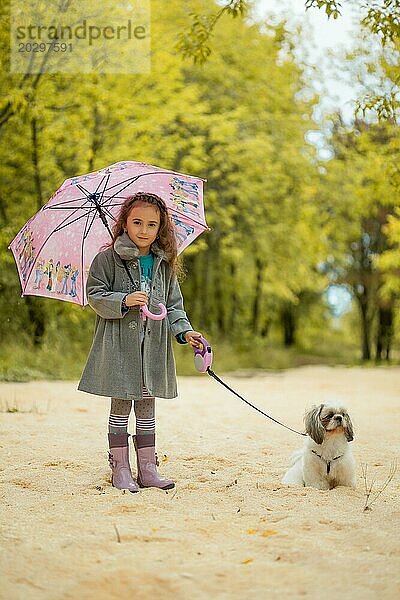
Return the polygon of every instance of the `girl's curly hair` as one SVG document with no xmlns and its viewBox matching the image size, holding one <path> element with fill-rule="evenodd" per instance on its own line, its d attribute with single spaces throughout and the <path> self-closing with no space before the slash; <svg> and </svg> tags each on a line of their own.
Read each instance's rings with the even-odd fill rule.
<svg viewBox="0 0 400 600">
<path fill-rule="evenodd" d="M 177 274 L 181 272 L 181 267 L 178 260 L 177 251 L 177 242 L 174 227 L 171 220 L 165 203 L 160 197 L 155 194 L 144 192 L 138 192 L 127 198 L 121 208 L 116 221 L 112 229 L 113 237 L 110 246 L 114 244 L 115 240 L 124 233 L 128 217 L 131 210 L 135 205 L 146 204 L 154 206 L 158 209 L 160 216 L 160 225 L 156 241 L 157 245 L 164 251 L 168 262 L 173 272 Z"/>
</svg>

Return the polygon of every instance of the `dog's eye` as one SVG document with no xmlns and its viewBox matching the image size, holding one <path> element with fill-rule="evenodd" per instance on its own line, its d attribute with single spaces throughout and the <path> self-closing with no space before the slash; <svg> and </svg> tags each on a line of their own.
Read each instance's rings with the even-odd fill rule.
<svg viewBox="0 0 400 600">
<path fill-rule="evenodd" d="M 327 414 L 326 417 L 326 418 L 330 418 L 329 419 L 333 417 L 333 413 L 331 412 Z"/>
</svg>

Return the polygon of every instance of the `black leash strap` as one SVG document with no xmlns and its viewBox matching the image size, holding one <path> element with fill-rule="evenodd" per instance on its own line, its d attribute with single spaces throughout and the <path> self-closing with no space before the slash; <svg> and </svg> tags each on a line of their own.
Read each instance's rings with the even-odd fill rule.
<svg viewBox="0 0 400 600">
<path fill-rule="evenodd" d="M 269 415 L 257 407 L 252 404 L 240 395 L 225 383 L 208 367 L 206 372 L 218 382 L 248 405 L 269 419 L 287 429 L 299 435 L 304 436 L 308 434 L 299 432 L 285 425 Z"/>
</svg>

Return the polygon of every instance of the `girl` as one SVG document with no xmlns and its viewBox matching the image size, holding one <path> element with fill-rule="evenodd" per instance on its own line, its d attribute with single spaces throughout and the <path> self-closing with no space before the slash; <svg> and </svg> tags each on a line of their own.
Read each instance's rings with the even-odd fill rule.
<svg viewBox="0 0 400 600">
<path fill-rule="evenodd" d="M 138 193 L 125 200 L 113 229 L 113 240 L 110 246 L 95 257 L 90 268 L 87 284 L 88 303 L 97 314 L 93 342 L 78 389 L 98 395 L 111 396 L 111 407 L 108 426 L 109 456 L 113 486 L 135 492 L 141 487 L 174 488 L 174 481 L 159 476 L 156 466 L 155 441 L 155 397 L 174 398 L 177 394 L 175 366 L 171 342 L 171 332 L 179 343 L 187 343 L 201 348 L 200 333 L 193 330 L 185 312 L 181 293 L 177 278 L 177 248 L 174 230 L 164 201 L 154 194 Z M 134 438 L 138 473 L 137 482 L 133 479 L 129 462 L 127 426 L 133 401 L 136 420 L 136 434 Z M 167 307 L 167 316 L 161 321 L 149 320 L 143 321 L 140 307 L 148 304 L 151 312 L 159 313 L 159 301 Z"/>
</svg>

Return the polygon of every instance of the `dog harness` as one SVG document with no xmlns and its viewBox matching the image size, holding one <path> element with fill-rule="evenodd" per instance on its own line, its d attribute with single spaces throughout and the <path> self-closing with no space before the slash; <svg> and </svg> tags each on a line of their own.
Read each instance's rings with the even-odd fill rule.
<svg viewBox="0 0 400 600">
<path fill-rule="evenodd" d="M 320 455 L 319 455 L 313 450 L 311 450 L 313 453 L 323 461 L 326 463 L 327 467 L 327 474 L 331 473 L 330 472 L 331 462 L 332 462 L 339 459 L 343 457 L 343 455 L 338 456 L 328 461 Z"/>
</svg>

